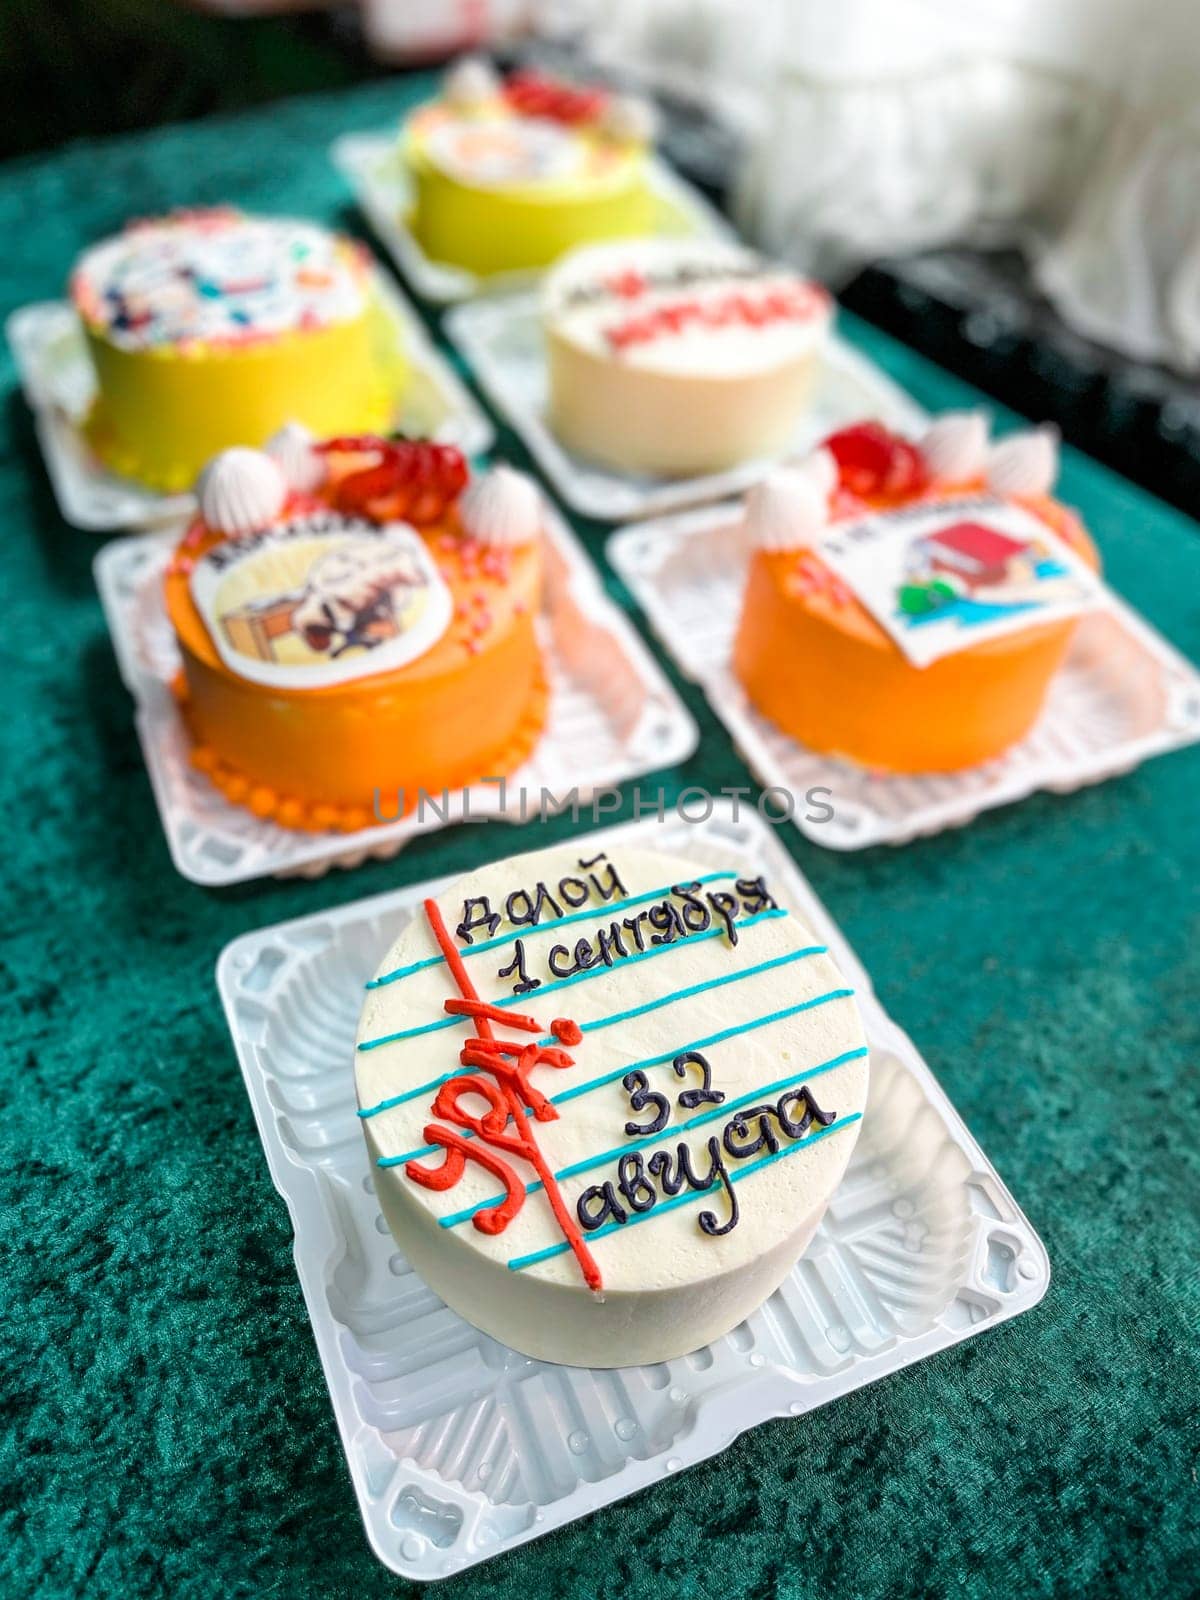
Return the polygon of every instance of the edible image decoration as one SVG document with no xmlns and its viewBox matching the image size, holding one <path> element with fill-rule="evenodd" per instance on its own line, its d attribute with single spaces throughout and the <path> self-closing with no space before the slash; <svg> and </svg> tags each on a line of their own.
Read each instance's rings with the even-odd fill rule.
<svg viewBox="0 0 1200 1600">
<path fill-rule="evenodd" d="M 881 624 L 912 663 L 920 668 L 952 653 L 1039 623 L 1066 619 L 1107 603 L 1103 584 L 1047 525 L 1026 508 L 989 496 L 976 496 L 906 507 L 839 524 L 819 540 L 819 554 Z"/>
<path fill-rule="evenodd" d="M 137 349 L 189 340 L 239 344 L 255 338 L 346 321 L 361 314 L 364 302 L 364 266 L 346 242 L 315 225 L 291 219 L 246 218 L 232 211 L 190 213 L 133 227 L 94 248 L 82 260 L 72 288 L 84 316 L 122 348 Z"/>
<path fill-rule="evenodd" d="M 448 121 L 431 133 L 427 146 L 430 159 L 451 176 L 484 187 L 569 179 L 582 164 L 582 147 L 576 134 L 549 120 L 518 118 Z"/>
<path fill-rule="evenodd" d="M 418 534 L 405 524 L 376 525 L 355 519 L 318 514 L 215 545 L 196 565 L 190 580 L 193 597 L 223 662 L 241 677 L 270 686 L 291 689 L 320 688 L 395 669 L 421 656 L 438 641 L 452 619 L 452 596 Z"/>
</svg>

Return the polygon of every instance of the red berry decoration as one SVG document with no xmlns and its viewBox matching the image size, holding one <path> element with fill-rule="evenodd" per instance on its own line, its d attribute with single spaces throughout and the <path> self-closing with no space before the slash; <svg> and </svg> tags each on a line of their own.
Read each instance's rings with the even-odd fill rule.
<svg viewBox="0 0 1200 1600">
<path fill-rule="evenodd" d="M 929 475 L 919 450 L 911 443 L 874 420 L 853 425 L 832 434 L 824 441 L 824 445 L 833 455 L 838 465 L 842 487 L 859 498 L 903 499 L 916 494 L 926 486 Z"/>
<path fill-rule="evenodd" d="M 504 89 L 505 99 L 511 108 L 521 116 L 542 117 L 569 125 L 576 125 L 598 119 L 607 104 L 607 94 L 601 90 L 578 87 L 560 79 L 530 70 L 520 70 L 507 79 Z"/>
<path fill-rule="evenodd" d="M 373 460 L 339 480 L 333 487 L 334 502 L 340 510 L 381 522 L 403 519 L 419 527 L 437 522 L 465 487 L 469 476 L 465 459 L 455 447 L 418 440 L 386 440 L 371 436 L 347 436 L 327 441 L 317 447 L 324 453 L 369 456 Z"/>
</svg>

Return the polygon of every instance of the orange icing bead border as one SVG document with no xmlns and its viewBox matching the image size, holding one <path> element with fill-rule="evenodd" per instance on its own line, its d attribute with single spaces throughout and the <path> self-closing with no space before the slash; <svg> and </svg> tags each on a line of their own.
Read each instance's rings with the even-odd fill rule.
<svg viewBox="0 0 1200 1600">
<path fill-rule="evenodd" d="M 313 833 L 353 833 L 384 824 L 377 821 L 370 807 L 304 802 L 293 797 L 283 796 L 267 785 L 256 784 L 208 744 L 196 739 L 189 720 L 186 683 L 181 670 L 171 682 L 171 691 L 177 701 L 192 747 L 188 756 L 191 767 L 205 776 L 229 803 L 245 808 L 257 818 L 292 830 Z M 544 667 L 539 657 L 534 686 L 526 706 L 505 747 L 488 758 L 487 767 L 460 787 L 483 779 L 511 774 L 528 759 L 542 736 L 547 721 L 550 693 Z M 402 815 L 409 816 L 415 807 L 417 794 L 437 792 L 417 780 L 411 787 L 414 802 L 406 804 Z"/>
</svg>

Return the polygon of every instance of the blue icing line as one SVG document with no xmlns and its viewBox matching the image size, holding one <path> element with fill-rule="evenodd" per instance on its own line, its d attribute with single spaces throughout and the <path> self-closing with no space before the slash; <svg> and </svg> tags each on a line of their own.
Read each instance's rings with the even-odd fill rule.
<svg viewBox="0 0 1200 1600">
<path fill-rule="evenodd" d="M 559 1104 L 616 1080 L 629 1072 L 668 1063 L 680 1054 L 710 1046 L 832 1001 L 853 996 L 853 988 L 829 991 L 825 994 L 735 1026 L 713 1035 L 678 1046 L 659 1056 L 628 1064 L 608 1074 L 550 1097 L 551 1104 Z M 409 1160 L 436 1153 L 438 1146 L 426 1145 L 397 1156 L 377 1158 L 377 1167 L 399 1166 Z M 464 1130 L 462 1137 L 469 1139 L 475 1137 L 470 1130 Z M 523 1108 L 526 1118 L 532 1114 L 527 1108 Z"/>
<path fill-rule="evenodd" d="M 629 1012 L 619 1013 L 581 1025 L 581 1032 L 592 1031 L 720 984 L 736 980 L 763 968 L 752 968 L 679 991 Z M 391 1097 L 357 1113 L 359 1117 L 365 1119 L 410 1101 L 454 1078 L 469 1075 L 478 1069 L 467 1067 L 453 1070 L 400 1095 Z M 585 978 L 598 976 L 619 969 L 598 966 L 553 985 L 545 986 L 535 993 L 544 994 Z M 687 940 L 653 948 L 621 961 L 622 966 L 681 947 Z M 735 925 L 740 929 L 748 928 L 763 920 L 788 915 L 785 910 L 778 908 L 746 919 Z M 763 965 L 774 965 L 806 955 L 825 951 L 827 947 L 813 946 Z M 426 1026 L 416 1032 L 449 1026 L 469 1019 L 462 1016 L 455 1016 Z M 716 929 L 689 937 L 693 944 L 719 935 L 724 929 Z M 362 1049 L 410 1035 L 392 1035 L 383 1040 L 370 1042 L 357 1047 Z M 509 1006 L 528 996 L 513 996 L 497 1001 L 497 1005 Z M 553 1035 L 546 1035 L 536 1042 L 542 1046 L 553 1046 L 557 1041 Z"/>
<path fill-rule="evenodd" d="M 618 971 L 637 962 L 689 944 L 693 945 L 724 934 L 724 926 L 698 933 L 624 957 L 611 966 L 602 963 L 552 983 L 540 985 L 538 989 L 525 994 L 504 996 L 491 1003 L 499 1008 L 509 1008 L 522 1003 L 530 1003 L 535 995 L 538 1000 L 583 981 Z M 469 1022 L 471 1018 L 454 1014 L 405 1030 L 360 1042 L 356 1048 L 363 1052 Z M 755 915 L 735 924 L 739 929 L 753 926 L 760 921 L 789 914 L 782 907 Z M 437 1079 L 422 1088 L 435 1087 L 445 1079 Z M 411 1098 L 423 1091 L 415 1088 L 404 1097 Z"/>
<path fill-rule="evenodd" d="M 604 1076 L 566 1090 L 553 1098 L 553 1103 L 558 1104 L 579 1096 L 605 1084 L 615 1081 L 631 1071 L 664 1064 L 673 1060 L 678 1054 L 697 1049 L 702 1050 L 757 1028 L 838 999 L 851 997 L 854 991 L 848 987 L 827 992 L 812 999 L 766 1015 L 747 1024 L 739 1024 L 659 1056 L 632 1063 Z"/>
<path fill-rule="evenodd" d="M 460 949 L 459 953 L 464 959 L 514 942 L 518 939 L 596 917 L 615 915 L 621 910 L 670 893 L 674 885 L 667 885 L 635 896 L 545 922 L 519 928 L 511 934 L 502 935 Z M 365 987 L 369 989 L 378 988 L 399 980 L 417 971 L 443 963 L 444 957 L 438 955 L 421 960 L 368 981 Z M 721 871 L 711 873 L 688 881 L 702 884 L 736 878 L 736 871 Z"/>
<path fill-rule="evenodd" d="M 745 979 L 816 954 L 827 953 L 827 946 L 817 945 L 802 948 L 743 969 L 695 984 L 622 1012 L 581 1024 L 581 1032 L 586 1033 L 640 1016 L 677 1001 Z M 759 917 L 740 925 L 748 927 Z M 778 913 L 767 912 L 759 916 L 772 916 Z"/>
<path fill-rule="evenodd" d="M 683 1134 L 733 1113 L 776 1092 L 827 1073 L 851 1061 L 868 1055 L 868 1047 L 857 1047 L 810 1068 L 763 1086 L 717 1108 L 664 1128 L 639 1140 L 629 1140 L 600 1154 L 575 1163 L 555 1172 L 555 1180 L 563 1180 L 593 1169 L 607 1161 Z M 468 1220 L 478 1212 L 498 1206 L 506 1196 L 502 1194 L 478 1203 L 461 1211 L 439 1219 L 440 1226 L 447 1228 Z M 529 1195 L 543 1188 L 542 1180 L 536 1180 L 524 1190 Z"/>
<path fill-rule="evenodd" d="M 824 1138 L 861 1119 L 861 1113 L 852 1113 L 809 1136 L 752 1163 L 729 1170 L 728 1177 L 731 1185 L 775 1162 L 807 1149 Z M 625 1223 L 608 1224 L 585 1235 L 585 1242 L 589 1245 L 621 1229 L 627 1229 L 682 1205 L 696 1201 L 713 1193 L 711 1187 L 693 1191 L 659 1202 L 649 1211 L 632 1214 Z M 571 1247 L 564 1241 L 511 1260 L 507 1264 L 510 1271 L 517 1271 L 562 1253 Z"/>
</svg>

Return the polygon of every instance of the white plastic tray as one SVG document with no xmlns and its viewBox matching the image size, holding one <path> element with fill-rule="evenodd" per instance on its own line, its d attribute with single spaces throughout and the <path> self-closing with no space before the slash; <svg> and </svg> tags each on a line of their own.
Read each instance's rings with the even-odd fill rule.
<svg viewBox="0 0 1200 1600">
<path fill-rule="evenodd" d="M 730 656 L 745 583 L 747 557 L 740 531 L 741 506 L 725 504 L 616 531 L 607 541 L 607 555 L 682 672 L 699 683 L 763 787 L 777 786 L 795 797 L 794 821 L 811 841 L 839 851 L 904 842 L 970 822 L 978 813 L 1042 790 L 1068 792 L 1130 770 L 1149 757 L 1200 740 L 1200 673 L 1120 598 L 1113 594 L 1111 609 L 1091 615 L 1081 623 L 1069 656 L 1053 681 L 1042 716 L 1026 739 L 993 762 L 954 775 L 898 776 L 872 772 L 852 762 L 814 753 L 784 734 L 753 708 L 731 669 Z M 803 797 L 818 786 L 831 792 L 832 819 L 818 822 Z"/>
<path fill-rule="evenodd" d="M 395 131 L 343 135 L 330 146 L 330 158 L 348 181 L 364 214 L 411 286 L 426 300 L 441 305 L 532 283 L 539 274 L 531 272 L 515 272 L 483 278 L 465 269 L 430 259 L 405 222 L 412 205 L 412 189 L 400 148 L 399 124 Z M 693 236 L 733 238 L 729 225 L 698 191 L 662 161 L 654 157 L 648 164 L 648 180 L 662 216 L 662 231 Z"/>
<path fill-rule="evenodd" d="M 70 524 L 85 529 L 150 528 L 191 513 L 194 503 L 191 493 L 164 494 L 109 472 L 92 453 L 81 429 L 95 390 L 94 373 L 76 313 L 66 301 L 46 301 L 22 307 L 8 318 L 5 329 L 25 395 L 34 413 L 36 429 L 60 512 Z M 390 317 L 409 369 L 395 419 L 397 429 L 457 445 L 469 456 L 487 451 L 495 435 L 490 421 L 431 340 L 417 312 L 388 274 L 376 267 L 376 289 Z"/>
<path fill-rule="evenodd" d="M 188 761 L 189 740 L 169 686 L 180 664 L 162 597 L 162 576 L 179 531 L 112 541 L 97 554 L 93 570 L 122 676 L 134 697 L 138 733 L 174 864 L 185 879 L 210 886 L 228 885 L 267 875 L 319 875 L 334 865 L 352 867 L 367 859 L 393 857 L 414 835 L 465 820 L 524 820 L 571 796 L 589 794 L 686 759 L 699 740 L 696 725 L 629 622 L 604 594 L 591 563 L 562 519 L 547 504 L 543 608 L 539 626 L 551 692 L 548 725 L 532 756 L 505 786 L 484 784 L 454 793 L 445 820 L 430 811 L 351 834 L 309 834 L 278 827 L 227 801 Z M 384 795 L 382 805 L 394 808 L 395 795 Z"/>
<path fill-rule="evenodd" d="M 561 445 L 546 422 L 547 383 L 545 353 L 536 294 L 527 292 L 477 301 L 454 309 L 446 318 L 445 329 L 466 359 L 486 396 L 518 433 L 561 498 L 582 514 L 610 521 L 648 517 L 742 492 L 765 474 L 778 458 L 754 460 L 734 469 L 690 478 L 668 479 L 619 472 L 582 459 Z M 928 420 L 927 414 L 873 364 L 834 333 L 820 359 L 809 406 L 798 422 L 786 455 L 803 455 L 834 429 L 873 416 L 910 435 L 919 435 Z"/>
<path fill-rule="evenodd" d="M 417 1581 L 440 1578 L 562 1525 L 722 1450 L 740 1433 L 774 1416 L 798 1416 L 1031 1308 L 1048 1288 L 1049 1266 L 1045 1249 L 907 1036 L 889 1019 L 845 941 L 772 832 L 756 816 L 723 811 L 701 826 L 647 820 L 578 840 L 589 852 L 621 838 L 769 877 L 774 889 L 805 916 L 856 987 L 871 1050 L 871 1088 L 866 1118 L 845 1178 L 806 1256 L 766 1305 L 718 1343 L 670 1363 L 605 1372 L 541 1364 L 502 1347 L 451 1312 L 408 1267 L 379 1212 L 353 1094 L 353 1040 L 364 980 L 434 884 L 422 884 L 238 938 L 221 954 L 216 977 L 274 1182 L 289 1206 L 298 1271 L 369 1541 L 385 1565 Z M 779 1436 L 778 1447 L 792 1454 L 805 1446 L 795 1429 Z M 1022 1405 L 1020 1373 L 1012 1373 L 1011 1404 Z"/>
</svg>

